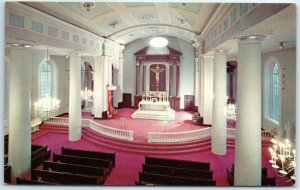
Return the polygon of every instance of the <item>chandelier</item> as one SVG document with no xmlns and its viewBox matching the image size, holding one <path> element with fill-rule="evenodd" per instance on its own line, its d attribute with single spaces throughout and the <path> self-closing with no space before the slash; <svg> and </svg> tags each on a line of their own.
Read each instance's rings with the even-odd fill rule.
<svg viewBox="0 0 300 190">
<path fill-rule="evenodd" d="M 91 100 L 93 96 L 93 91 L 89 90 L 88 91 L 86 86 L 84 91 L 81 91 L 81 96 L 82 100 Z"/>
<path fill-rule="evenodd" d="M 227 113 L 225 114 L 227 114 L 226 118 L 227 116 L 227 121 L 231 122 L 235 122 L 236 120 L 236 108 L 235 104 L 231 103 L 228 103 L 227 106 Z"/>
<path fill-rule="evenodd" d="M 83 2 L 85 3 L 80 3 L 80 5 L 81 9 L 86 10 L 88 12 L 92 9 L 96 7 L 96 6 L 94 2 Z"/>
<path fill-rule="evenodd" d="M 47 94 L 46 96 L 41 98 L 36 102 L 34 103 L 34 107 L 36 111 L 41 111 L 47 114 L 48 117 L 49 112 L 59 109 L 60 105 L 60 100 L 59 100 L 55 97 L 51 97 Z"/>
<path fill-rule="evenodd" d="M 296 151 L 294 148 L 291 152 L 292 145 L 291 145 L 289 140 L 287 138 L 284 143 L 280 141 L 273 138 L 271 141 L 273 143 L 273 147 L 269 148 L 271 158 L 272 159 L 268 161 L 272 164 L 272 167 L 275 171 L 278 177 L 287 177 L 288 180 L 286 180 L 287 182 L 292 181 L 290 180 L 296 181 L 296 169 L 295 171 L 296 165 Z"/>
</svg>

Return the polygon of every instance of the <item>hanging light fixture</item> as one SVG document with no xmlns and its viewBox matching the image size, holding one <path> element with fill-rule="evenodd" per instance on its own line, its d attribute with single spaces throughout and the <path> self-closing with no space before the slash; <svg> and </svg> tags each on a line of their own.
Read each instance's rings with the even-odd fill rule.
<svg viewBox="0 0 300 190">
<path fill-rule="evenodd" d="M 50 63 L 50 59 L 49 55 L 48 48 L 47 46 L 46 53 L 46 61 L 44 62 L 49 63 Z"/>
<path fill-rule="evenodd" d="M 92 9 L 96 7 L 96 6 L 94 2 L 83 2 L 85 3 L 80 3 L 80 5 L 81 9 L 86 10 L 88 12 Z"/>
</svg>

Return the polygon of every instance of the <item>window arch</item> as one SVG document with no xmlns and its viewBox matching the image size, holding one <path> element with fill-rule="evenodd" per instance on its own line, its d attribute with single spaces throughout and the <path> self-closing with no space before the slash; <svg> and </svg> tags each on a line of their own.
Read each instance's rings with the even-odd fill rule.
<svg viewBox="0 0 300 190">
<path fill-rule="evenodd" d="M 280 88 L 281 84 L 280 73 L 281 73 L 280 69 L 280 65 L 278 61 L 273 57 L 272 56 L 267 60 L 266 64 L 265 77 L 265 110 L 265 117 L 266 117 L 279 124 L 280 120 L 280 112 L 281 102 L 280 100 L 281 92 Z"/>
<path fill-rule="evenodd" d="M 49 61 L 43 61 L 40 68 L 40 90 L 39 94 L 40 98 L 43 98 L 47 96 L 47 95 L 52 96 L 54 96 L 54 69 L 52 65 Z"/>
</svg>

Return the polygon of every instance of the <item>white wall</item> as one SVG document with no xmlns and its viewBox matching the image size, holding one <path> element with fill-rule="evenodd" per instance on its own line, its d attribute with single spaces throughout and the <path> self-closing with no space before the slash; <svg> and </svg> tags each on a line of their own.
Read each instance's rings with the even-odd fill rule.
<svg viewBox="0 0 300 190">
<path fill-rule="evenodd" d="M 189 43 L 183 40 L 178 39 L 173 37 L 166 37 L 169 42 L 168 46 L 182 52 L 181 60 L 180 65 L 180 88 L 179 93 L 181 98 L 180 107 L 182 110 L 184 107 L 184 95 L 194 95 L 194 62 L 195 54 L 193 46 Z M 142 39 L 137 40 L 132 43 L 128 44 L 123 51 L 124 59 L 123 73 L 123 77 L 124 93 L 131 93 L 132 97 L 132 106 L 134 105 L 135 85 L 135 81 L 136 63 L 134 53 L 143 48 L 149 46 L 148 41 L 152 38 L 148 38 Z M 175 96 L 175 81 L 173 85 L 173 93 Z M 174 82 L 176 77 L 173 77 Z"/>
<path fill-rule="evenodd" d="M 284 122 L 289 121 L 291 125 L 290 133 L 292 136 L 292 138 L 295 138 L 295 131 L 296 123 L 295 125 L 296 117 L 296 52 L 295 48 L 291 49 L 287 49 L 276 51 L 266 53 L 262 54 L 262 61 L 263 81 L 262 85 L 265 86 L 265 71 L 266 67 L 265 67 L 267 60 L 272 56 L 279 62 L 281 70 L 280 76 L 281 82 L 281 110 L 280 121 L 278 125 L 265 117 L 265 113 L 266 109 L 263 109 L 263 129 L 269 130 L 273 128 L 277 128 L 282 126 Z M 263 101 L 263 105 L 265 105 L 265 96 L 263 96 Z M 263 95 L 267 92 L 265 88 L 263 90 Z"/>
</svg>

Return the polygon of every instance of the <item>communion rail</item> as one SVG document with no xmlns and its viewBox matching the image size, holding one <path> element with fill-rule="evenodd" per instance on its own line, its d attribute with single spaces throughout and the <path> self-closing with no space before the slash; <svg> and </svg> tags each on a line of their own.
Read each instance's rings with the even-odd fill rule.
<svg viewBox="0 0 300 190">
<path fill-rule="evenodd" d="M 120 129 L 110 127 L 100 124 L 88 119 L 82 119 L 81 125 L 84 127 L 88 127 L 97 132 L 103 135 L 115 138 L 124 140 L 133 141 L 133 131 Z M 68 118 L 54 117 L 50 117 L 52 118 L 47 118 L 44 123 L 49 124 L 59 125 L 68 126 L 69 124 L 69 120 Z"/>
</svg>

